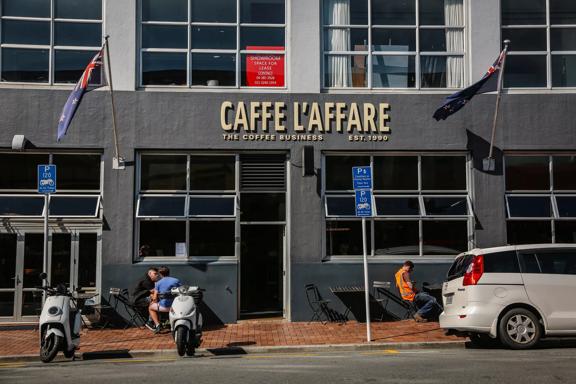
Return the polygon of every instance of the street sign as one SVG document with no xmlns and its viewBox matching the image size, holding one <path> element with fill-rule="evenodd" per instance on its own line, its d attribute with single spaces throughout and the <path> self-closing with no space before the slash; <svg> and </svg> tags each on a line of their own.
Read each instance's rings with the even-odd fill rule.
<svg viewBox="0 0 576 384">
<path fill-rule="evenodd" d="M 370 166 L 363 166 L 361 167 L 352 167 L 353 179 L 353 189 L 357 190 L 358 189 L 372 189 L 372 174 Z"/>
<path fill-rule="evenodd" d="M 355 200 L 356 216 L 365 217 L 372 216 L 372 190 L 355 190 Z"/>
<path fill-rule="evenodd" d="M 56 165 L 38 165 L 38 193 L 45 194 L 50 194 L 56 192 Z"/>
</svg>

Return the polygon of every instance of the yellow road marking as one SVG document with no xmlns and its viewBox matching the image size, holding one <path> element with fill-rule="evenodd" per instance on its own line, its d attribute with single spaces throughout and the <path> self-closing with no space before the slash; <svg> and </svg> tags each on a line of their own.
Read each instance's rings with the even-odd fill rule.
<svg viewBox="0 0 576 384">
<path fill-rule="evenodd" d="M 397 354 L 401 353 L 397 350 L 395 350 L 390 349 L 390 350 L 376 351 L 370 352 L 366 352 L 360 354 L 362 355 L 374 355 L 393 354 Z"/>
<path fill-rule="evenodd" d="M 5 368 L 21 368 L 26 366 L 26 364 L 22 363 L 14 362 L 16 363 L 0 363 L 0 369 Z"/>
</svg>

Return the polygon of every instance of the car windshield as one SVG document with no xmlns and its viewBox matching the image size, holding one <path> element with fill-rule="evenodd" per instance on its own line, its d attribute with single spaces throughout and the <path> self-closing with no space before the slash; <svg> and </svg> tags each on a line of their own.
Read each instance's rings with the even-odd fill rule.
<svg viewBox="0 0 576 384">
<path fill-rule="evenodd" d="M 451 281 L 460 277 L 463 277 L 468 267 L 474 256 L 470 254 L 467 254 L 463 256 L 456 259 L 453 263 L 447 275 L 447 281 Z"/>
</svg>

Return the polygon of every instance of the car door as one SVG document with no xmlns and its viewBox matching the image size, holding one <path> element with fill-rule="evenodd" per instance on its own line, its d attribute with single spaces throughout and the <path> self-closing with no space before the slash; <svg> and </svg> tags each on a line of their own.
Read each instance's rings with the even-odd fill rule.
<svg viewBox="0 0 576 384">
<path fill-rule="evenodd" d="M 576 301 L 574 297 L 576 290 L 576 249 L 564 249 L 553 248 L 544 250 L 524 250 L 520 252 L 523 268 L 523 277 L 528 297 L 542 312 L 546 319 L 548 331 L 557 332 L 576 332 Z"/>
</svg>

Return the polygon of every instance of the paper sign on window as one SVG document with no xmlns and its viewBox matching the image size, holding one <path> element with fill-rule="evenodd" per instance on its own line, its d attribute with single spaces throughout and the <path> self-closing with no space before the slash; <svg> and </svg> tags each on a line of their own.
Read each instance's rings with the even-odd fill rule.
<svg viewBox="0 0 576 384">
<path fill-rule="evenodd" d="M 250 54 L 246 56 L 246 85 L 256 87 L 284 87 L 284 54 Z M 275 50 L 282 51 L 285 47 L 273 46 L 247 46 L 246 50 Z"/>
<path fill-rule="evenodd" d="M 175 251 L 176 255 L 174 256 L 187 256 L 186 247 L 186 243 L 184 242 L 176 242 L 175 247 Z"/>
</svg>

